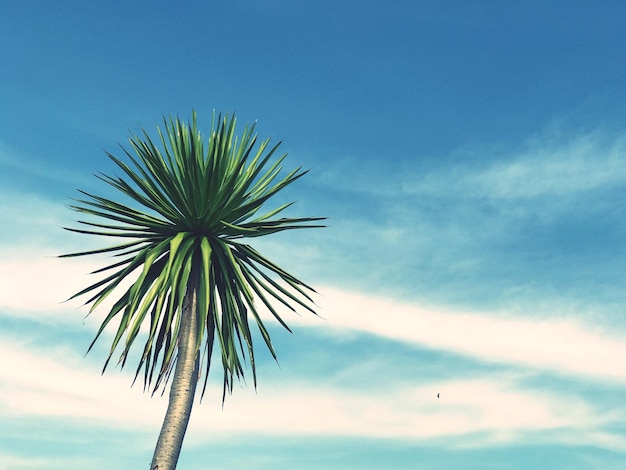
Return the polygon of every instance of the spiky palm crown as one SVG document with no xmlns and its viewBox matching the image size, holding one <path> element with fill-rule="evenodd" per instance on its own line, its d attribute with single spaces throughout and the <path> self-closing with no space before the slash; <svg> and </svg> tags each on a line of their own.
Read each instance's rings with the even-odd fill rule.
<svg viewBox="0 0 626 470">
<path fill-rule="evenodd" d="M 199 271 L 198 303 L 201 321 L 198 349 L 204 348 L 205 366 L 203 394 L 206 386 L 215 338 L 219 346 L 224 372 L 224 392 L 232 390 L 234 376 L 243 379 L 246 351 L 256 384 L 254 352 L 248 314 L 252 316 L 272 356 L 277 357 L 256 304 L 261 303 L 286 329 L 291 331 L 271 303 L 276 301 L 292 310 L 299 306 L 315 313 L 310 295 L 313 289 L 285 271 L 240 240 L 293 229 L 317 227 L 321 217 L 297 218 L 275 218 L 292 202 L 258 216 L 260 209 L 267 200 L 307 173 L 298 168 L 279 179 L 285 154 L 269 165 L 280 144 L 269 148 L 269 139 L 262 141 L 255 152 L 254 124 L 245 128 L 240 138 L 235 136 L 236 117 L 214 115 L 208 142 L 198 130 L 195 111 L 187 124 L 176 118 L 164 118 L 164 132 L 157 127 L 160 146 L 156 145 L 144 130 L 142 136 L 132 135 L 129 139 L 134 155 L 122 147 L 131 164 L 107 153 L 125 177 L 98 175 L 100 179 L 131 200 L 135 207 L 83 191 L 85 198 L 76 200 L 70 208 L 89 217 L 78 222 L 88 228 L 66 228 L 77 233 L 129 239 L 129 241 L 105 248 L 62 255 L 72 257 L 107 253 L 121 259 L 92 273 L 106 273 L 105 277 L 75 294 L 71 299 L 89 294 L 90 314 L 113 292 L 123 291 L 108 312 L 90 346 L 89 351 L 110 322 L 117 317 L 120 321 L 102 372 L 125 336 L 119 360 L 122 368 L 144 322 L 149 315 L 149 331 L 134 378 L 144 369 L 144 388 L 150 387 L 156 374 L 153 392 L 166 383 L 175 362 L 182 306 L 192 269 Z M 125 290 L 119 284 L 134 276 L 133 284 Z"/>
</svg>

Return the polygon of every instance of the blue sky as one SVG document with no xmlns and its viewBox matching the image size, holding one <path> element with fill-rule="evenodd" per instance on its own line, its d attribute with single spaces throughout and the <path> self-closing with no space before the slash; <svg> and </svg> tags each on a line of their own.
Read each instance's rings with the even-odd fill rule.
<svg viewBox="0 0 626 470">
<path fill-rule="evenodd" d="M 59 303 L 90 281 L 85 274 L 107 260 L 59 260 L 53 256 L 100 243 L 62 231 L 76 216 L 66 207 L 78 188 L 107 193 L 92 173 L 113 170 L 102 149 L 119 153 L 117 145 L 142 127 L 152 133 L 165 113 L 188 117 L 195 108 L 206 126 L 213 110 L 236 113 L 241 124 L 256 121 L 259 135 L 283 141 L 288 166 L 312 168 L 284 197 L 298 200 L 290 214 L 329 216 L 328 229 L 277 235 L 254 244 L 270 258 L 317 288 L 321 316 L 285 314 L 295 334 L 271 327 L 281 367 L 259 346 L 259 386 L 238 385 L 222 410 L 218 372 L 203 402 L 195 405 L 179 468 L 315 469 L 462 468 L 621 468 L 626 454 L 626 242 L 626 111 L 626 6 L 622 2 L 400 1 L 328 1 L 286 0 L 215 2 L 46 2 L 6 0 L 0 15 L 0 226 L 0 440 L 0 466 L 4 469 L 147 468 L 166 405 L 166 398 L 142 393 L 141 386 L 131 387 L 133 367 L 100 375 L 110 336 L 83 358 L 104 312 L 87 317 L 80 303 Z"/>
</svg>

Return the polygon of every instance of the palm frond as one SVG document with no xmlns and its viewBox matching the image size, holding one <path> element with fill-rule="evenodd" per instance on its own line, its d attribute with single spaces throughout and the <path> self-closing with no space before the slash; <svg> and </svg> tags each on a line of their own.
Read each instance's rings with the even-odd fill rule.
<svg viewBox="0 0 626 470">
<path fill-rule="evenodd" d="M 244 380 L 245 364 L 250 363 L 255 386 L 257 381 L 253 339 L 249 321 L 252 319 L 272 356 L 277 357 L 258 306 L 264 307 L 286 330 L 291 331 L 274 306 L 274 300 L 294 313 L 299 307 L 315 314 L 312 288 L 277 266 L 248 245 L 236 241 L 289 230 L 321 227 L 322 217 L 275 217 L 292 206 L 293 202 L 261 212 L 268 200 L 308 172 L 297 168 L 282 176 L 285 155 L 275 158 L 281 143 L 271 146 L 268 138 L 258 144 L 253 124 L 237 137 L 235 116 L 214 114 L 207 139 L 199 130 L 195 111 L 189 123 L 173 117 L 163 118 L 163 128 L 157 128 L 157 137 L 154 141 L 145 130 L 129 138 L 130 149 L 122 148 L 125 160 L 106 152 L 123 176 L 97 175 L 98 179 L 116 190 L 121 201 L 83 191 L 70 207 L 84 217 L 77 227 L 66 227 L 69 232 L 113 238 L 120 242 L 111 246 L 61 255 L 65 258 L 108 254 L 121 259 L 96 270 L 92 274 L 107 274 L 71 297 L 89 296 L 90 313 L 118 292 L 87 351 L 89 352 L 111 322 L 118 321 L 103 372 L 117 350 L 121 349 L 118 362 L 123 368 L 135 343 L 145 339 L 134 380 L 142 373 L 145 388 L 152 388 L 152 394 L 166 384 L 175 362 L 184 300 L 192 271 L 199 273 L 198 306 L 201 326 L 196 351 L 204 351 L 205 375 L 203 389 L 204 394 L 215 345 L 219 351 L 223 370 L 223 393 L 231 392 L 235 378 Z M 128 278 L 131 286 L 121 290 L 120 286 Z"/>
</svg>

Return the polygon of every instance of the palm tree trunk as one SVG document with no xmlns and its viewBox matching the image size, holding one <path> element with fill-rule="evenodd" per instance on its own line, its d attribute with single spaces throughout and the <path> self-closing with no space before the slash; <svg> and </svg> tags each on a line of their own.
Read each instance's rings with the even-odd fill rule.
<svg viewBox="0 0 626 470">
<path fill-rule="evenodd" d="M 197 349 L 197 341 L 199 333 L 199 320 L 197 300 L 200 279 L 199 270 L 192 269 L 189 285 L 184 299 L 179 338 L 177 361 L 171 386 L 168 407 L 156 446 L 150 469 L 155 470 L 175 470 L 190 416 L 198 379 L 200 356 Z"/>
</svg>

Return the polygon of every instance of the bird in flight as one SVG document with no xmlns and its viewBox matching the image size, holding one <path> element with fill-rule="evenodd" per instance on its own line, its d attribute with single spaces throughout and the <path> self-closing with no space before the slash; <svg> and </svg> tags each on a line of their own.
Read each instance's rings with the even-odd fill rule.
<svg viewBox="0 0 626 470">
<path fill-rule="evenodd" d="M 440 396 L 439 392 L 437 395 L 437 398 L 441 397 Z"/>
</svg>

